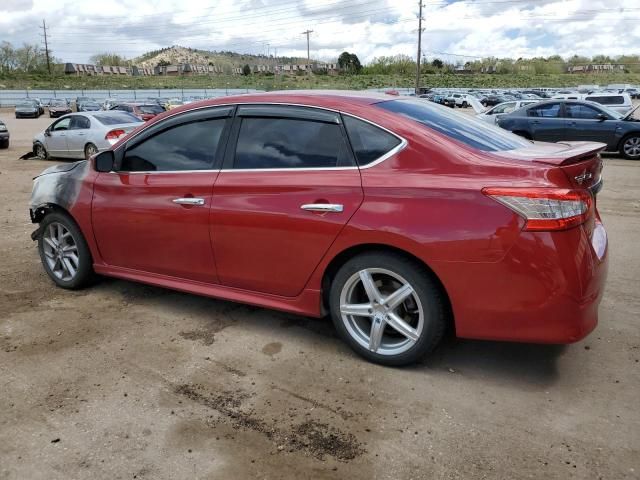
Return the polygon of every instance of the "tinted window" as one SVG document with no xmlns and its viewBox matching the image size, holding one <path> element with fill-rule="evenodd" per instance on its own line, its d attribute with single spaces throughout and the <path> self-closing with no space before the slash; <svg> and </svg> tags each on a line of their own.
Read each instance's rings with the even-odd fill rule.
<svg viewBox="0 0 640 480">
<path fill-rule="evenodd" d="M 70 129 L 86 129 L 90 128 L 90 121 L 88 118 L 81 116 L 75 116 L 71 117 Z"/>
<path fill-rule="evenodd" d="M 353 164 L 346 142 L 339 125 L 335 124 L 295 119 L 263 118 L 242 118 L 234 164 L 234 168 L 239 169 L 305 168 L 318 168 L 352 166 Z"/>
<path fill-rule="evenodd" d="M 359 165 L 363 166 L 368 164 L 383 156 L 401 143 L 400 139 L 393 135 L 367 122 L 348 116 L 344 116 L 344 122 L 348 135 Z"/>
<path fill-rule="evenodd" d="M 625 104 L 623 96 L 594 96 L 592 97 L 587 97 L 586 100 L 589 101 L 593 101 L 605 105 L 621 105 Z"/>
<path fill-rule="evenodd" d="M 143 121 L 131 114 L 127 112 L 113 111 L 107 114 L 97 115 L 94 118 L 98 120 L 101 124 L 106 125 L 111 125 L 129 123 L 143 123 Z"/>
<path fill-rule="evenodd" d="M 399 114 L 414 120 L 453 139 L 479 150 L 490 151 L 500 151 L 516 149 L 531 146 L 530 142 L 507 131 L 466 115 L 455 112 L 451 109 L 423 101 L 411 99 L 384 101 L 375 105 L 376 106 Z"/>
<path fill-rule="evenodd" d="M 164 110 L 161 106 L 157 105 L 141 105 L 137 107 L 140 112 L 144 114 L 158 114 L 164 112 Z"/>
<path fill-rule="evenodd" d="M 226 119 L 221 118 L 183 124 L 161 132 L 145 140 L 141 143 L 127 150 L 120 171 L 171 171 L 211 169 L 213 164 Z"/>
<path fill-rule="evenodd" d="M 570 104 L 565 104 L 565 116 L 569 118 L 582 119 L 597 119 L 601 112 L 598 110 L 589 106 L 580 104 L 572 104 L 568 103 Z"/>
<path fill-rule="evenodd" d="M 555 118 L 559 117 L 560 107 L 560 103 L 552 103 L 533 107 L 528 110 L 528 117 L 542 117 Z"/>
</svg>

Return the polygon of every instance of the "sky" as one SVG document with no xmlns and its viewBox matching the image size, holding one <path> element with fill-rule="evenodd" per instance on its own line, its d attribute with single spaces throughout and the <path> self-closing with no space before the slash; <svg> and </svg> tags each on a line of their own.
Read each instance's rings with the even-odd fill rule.
<svg viewBox="0 0 640 480">
<path fill-rule="evenodd" d="M 0 41 L 8 41 L 15 45 L 42 42 L 42 20 L 46 21 L 50 46 L 55 56 L 63 61 L 86 64 L 95 53 L 118 53 L 130 59 L 148 51 L 174 45 L 211 50 L 232 50 L 240 53 L 271 54 L 306 57 L 306 36 L 301 33 L 310 29 L 311 58 L 332 61 L 343 51 L 355 53 L 364 64 L 376 57 L 399 54 L 416 56 L 418 24 L 418 0 L 140 0 L 0 0 Z M 513 58 L 555 55 L 640 54 L 640 2 L 636 0 L 423 0 L 423 48 L 427 59 L 440 58 L 456 64 L 486 56 Z"/>
</svg>

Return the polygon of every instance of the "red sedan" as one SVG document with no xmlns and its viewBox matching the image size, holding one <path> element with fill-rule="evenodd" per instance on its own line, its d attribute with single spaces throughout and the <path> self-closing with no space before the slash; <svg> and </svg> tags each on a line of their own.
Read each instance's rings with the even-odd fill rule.
<svg viewBox="0 0 640 480">
<path fill-rule="evenodd" d="M 231 97 L 190 104 L 159 115 L 91 160 L 51 168 L 35 179 L 30 210 L 43 267 L 57 285 L 72 289 L 84 287 L 95 273 L 317 317 L 330 313 L 338 331 L 354 350 L 371 361 L 394 366 L 414 362 L 435 348 L 449 327 L 460 337 L 544 343 L 565 343 L 579 341 L 595 328 L 607 270 L 607 236 L 596 207 L 596 195 L 601 186 L 601 143 L 536 144 L 497 128 L 423 100 L 372 94 L 321 92 L 285 92 Z"/>
</svg>

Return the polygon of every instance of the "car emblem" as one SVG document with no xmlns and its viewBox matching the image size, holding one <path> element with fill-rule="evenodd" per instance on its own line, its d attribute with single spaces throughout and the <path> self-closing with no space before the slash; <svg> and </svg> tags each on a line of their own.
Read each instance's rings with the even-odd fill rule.
<svg viewBox="0 0 640 480">
<path fill-rule="evenodd" d="M 593 174 L 591 172 L 587 172 L 586 170 L 579 175 L 573 178 L 579 183 L 577 184 L 582 184 L 585 180 L 589 180 L 589 179 L 593 178 Z"/>
</svg>

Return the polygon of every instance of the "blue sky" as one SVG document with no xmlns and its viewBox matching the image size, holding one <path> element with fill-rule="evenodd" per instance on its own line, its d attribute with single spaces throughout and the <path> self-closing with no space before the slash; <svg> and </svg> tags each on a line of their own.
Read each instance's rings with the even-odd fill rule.
<svg viewBox="0 0 640 480">
<path fill-rule="evenodd" d="M 300 33 L 310 28 L 312 57 L 333 60 L 344 50 L 356 53 L 365 63 L 377 56 L 401 54 L 416 56 L 418 2 L 405 0 L 222 0 L 218 1 L 180 0 L 1 0 L 0 5 L 0 39 L 16 44 L 41 42 L 38 26 L 45 18 L 50 28 L 50 43 L 55 55 L 65 61 L 86 62 L 93 53 L 111 52 L 133 57 L 147 51 L 175 44 L 198 48 L 296 56 L 306 56 L 306 37 Z M 558 54 L 566 57 L 574 54 L 591 55 L 602 53 L 612 55 L 640 53 L 640 3 L 635 0 L 424 0 L 424 27 L 423 48 L 429 58 L 437 57 L 460 62 L 486 56 L 527 57 Z"/>
</svg>

